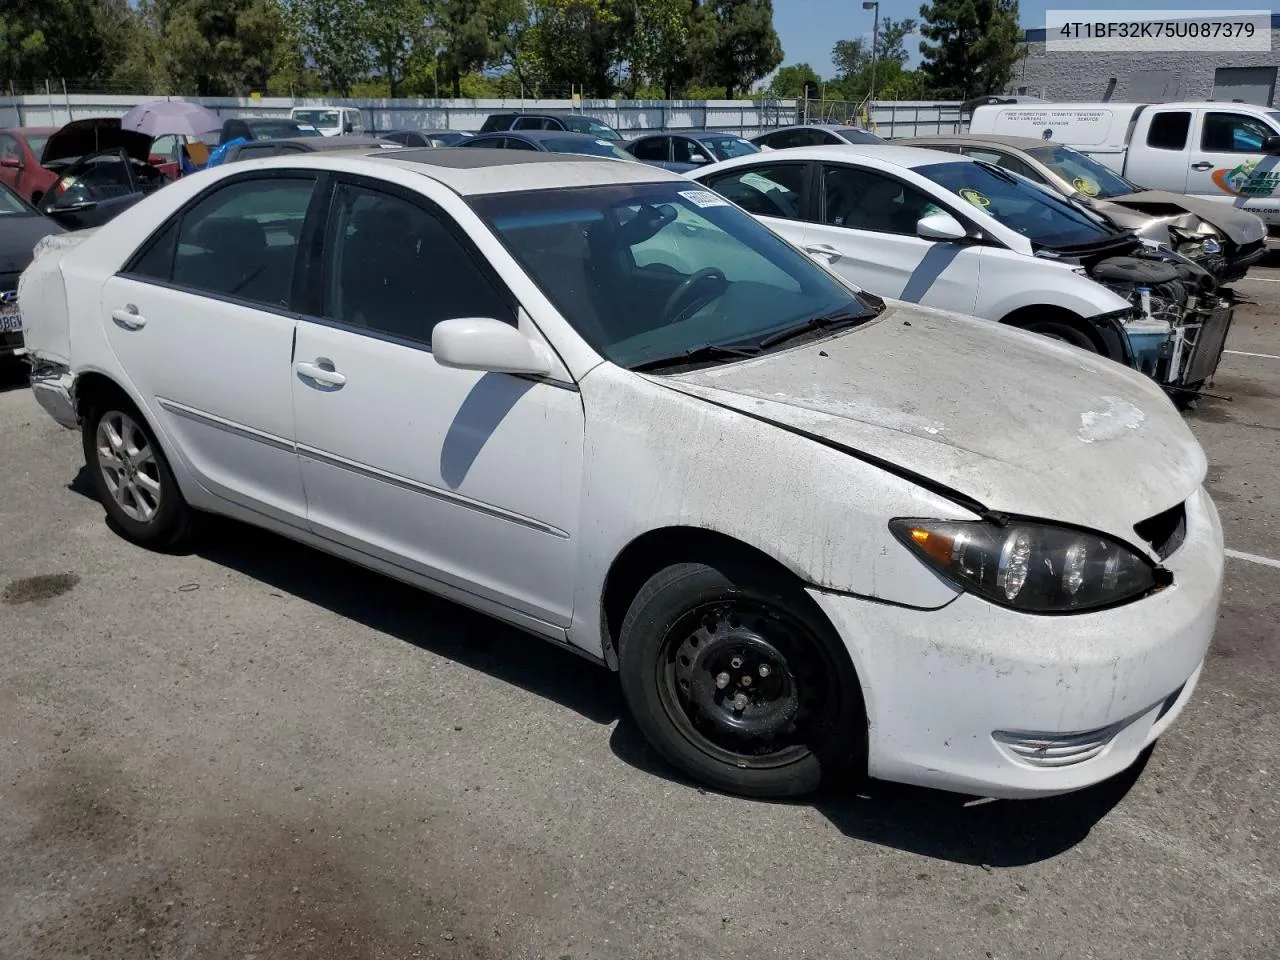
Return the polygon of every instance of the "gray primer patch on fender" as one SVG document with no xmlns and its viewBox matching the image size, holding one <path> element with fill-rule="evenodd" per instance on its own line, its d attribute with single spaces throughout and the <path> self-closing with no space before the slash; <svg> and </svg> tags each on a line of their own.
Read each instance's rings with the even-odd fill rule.
<svg viewBox="0 0 1280 960">
<path fill-rule="evenodd" d="M 1114 439 L 1122 435 L 1124 431 L 1137 429 L 1145 420 L 1145 415 L 1141 409 L 1129 402 L 1116 397 L 1106 396 L 1101 398 L 1105 406 L 1102 410 L 1091 410 L 1081 413 L 1081 426 L 1077 436 L 1084 444 Z"/>
</svg>

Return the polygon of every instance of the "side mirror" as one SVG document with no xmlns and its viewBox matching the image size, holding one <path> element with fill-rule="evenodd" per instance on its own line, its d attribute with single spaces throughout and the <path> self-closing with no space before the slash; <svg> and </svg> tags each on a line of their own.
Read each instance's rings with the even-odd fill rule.
<svg viewBox="0 0 1280 960">
<path fill-rule="evenodd" d="M 541 376 L 551 372 L 551 363 L 543 348 L 532 341 L 511 324 L 491 318 L 457 318 L 443 321 L 434 326 L 431 337 L 431 348 L 436 362 L 449 368 Z"/>
<path fill-rule="evenodd" d="M 1265 139 L 1261 148 L 1263 153 L 1269 155 L 1280 155 L 1280 136 L 1270 136 Z"/>
<path fill-rule="evenodd" d="M 917 223 L 916 232 L 918 237 L 928 240 L 947 242 L 962 240 L 967 236 L 967 231 L 959 221 L 949 214 L 944 212 L 939 212 L 920 218 Z"/>
<path fill-rule="evenodd" d="M 7 156 L 0 159 L 0 167 L 14 169 L 22 169 L 23 165 L 21 158 L 13 156 Z"/>
<path fill-rule="evenodd" d="M 698 164 L 705 164 L 710 162 L 708 157 L 700 153 L 692 153 L 689 158 L 690 162 Z"/>
</svg>

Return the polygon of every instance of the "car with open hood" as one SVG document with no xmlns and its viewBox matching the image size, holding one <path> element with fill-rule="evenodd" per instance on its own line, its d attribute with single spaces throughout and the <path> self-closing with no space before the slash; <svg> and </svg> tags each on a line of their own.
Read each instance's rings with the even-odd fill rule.
<svg viewBox="0 0 1280 960">
<path fill-rule="evenodd" d="M 91 234 L 43 244 L 20 282 L 34 394 L 55 421 L 80 432 L 89 480 L 118 532 L 138 544 L 168 549 L 189 534 L 194 510 L 240 518 L 462 603 L 615 670 L 640 729 L 671 764 L 712 787 L 758 796 L 788 796 L 864 775 L 994 796 L 1050 795 L 1094 784 L 1132 765 L 1192 699 L 1217 618 L 1223 571 L 1221 526 L 1204 486 L 1206 457 L 1172 403 L 1152 381 L 1096 355 L 992 323 L 859 292 L 714 192 L 650 165 L 536 151 L 419 149 L 351 154 L 309 153 L 225 166 L 176 182 Z"/>
<path fill-rule="evenodd" d="M 993 164 L 932 150 L 888 145 L 845 145 L 799 148 L 731 160 L 699 169 L 688 176 L 739 204 L 846 279 L 871 292 L 981 317 L 1058 339 L 1141 370 L 1181 397 L 1190 397 L 1215 371 L 1232 317 L 1231 302 L 1218 294 L 1211 274 L 1172 251 L 1150 250 L 1132 233 Z"/>
<path fill-rule="evenodd" d="M 1139 187 L 1084 152 L 1051 140 L 991 134 L 943 134 L 895 140 L 893 144 L 952 152 L 994 164 L 1034 181 L 1106 217 L 1113 224 L 1175 251 L 1210 272 L 1220 285 L 1239 280 L 1266 255 L 1267 224 L 1250 211 L 1207 199 Z"/>
<path fill-rule="evenodd" d="M 70 122 L 48 138 L 43 148 L 41 164 L 55 174 L 57 179 L 41 198 L 37 206 L 40 211 L 70 230 L 101 225 L 168 182 L 163 173 L 149 162 L 153 137 L 124 128 L 117 118 L 92 118 Z"/>
</svg>

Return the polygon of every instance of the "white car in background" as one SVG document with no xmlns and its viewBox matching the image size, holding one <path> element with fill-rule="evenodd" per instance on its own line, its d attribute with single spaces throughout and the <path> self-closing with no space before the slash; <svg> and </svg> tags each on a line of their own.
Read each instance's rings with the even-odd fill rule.
<svg viewBox="0 0 1280 960">
<path fill-rule="evenodd" d="M 221 514 L 264 527 L 462 603 L 616 669 L 636 721 L 661 754 L 714 788 L 782 797 L 861 774 L 995 796 L 1042 796 L 1087 786 L 1130 766 L 1191 699 L 1215 624 L 1224 564 L 1219 519 L 1203 487 L 1205 456 L 1168 399 L 1149 380 L 1078 350 L 974 320 L 860 295 L 722 198 L 673 173 L 636 163 L 544 153 L 469 149 L 337 156 L 312 153 L 217 168 L 166 187 L 95 232 L 45 241 L 19 287 L 36 398 L 59 423 L 80 431 L 90 477 L 116 529 L 135 543 L 165 549 L 186 535 L 195 510 Z"/>
<path fill-rule="evenodd" d="M 792 149 L 737 158 L 700 168 L 688 175 L 728 198 L 843 277 L 872 293 L 981 317 L 1058 339 L 1139 369 L 1176 391 L 1192 388 L 1213 375 L 1231 320 L 1231 304 L 1213 293 L 1213 278 L 1177 254 L 1149 252 L 1133 234 L 1116 228 L 1087 211 L 996 166 L 948 153 L 909 147 L 853 144 Z"/>
</svg>

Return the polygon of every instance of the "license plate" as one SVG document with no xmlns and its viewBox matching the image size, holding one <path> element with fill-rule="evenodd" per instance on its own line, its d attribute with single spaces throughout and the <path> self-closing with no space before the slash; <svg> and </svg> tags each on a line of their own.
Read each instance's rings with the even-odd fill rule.
<svg viewBox="0 0 1280 960">
<path fill-rule="evenodd" d="M 17 332 L 22 330 L 22 320 L 18 304 L 14 302 L 0 303 L 0 333 L 7 332 Z"/>
</svg>

